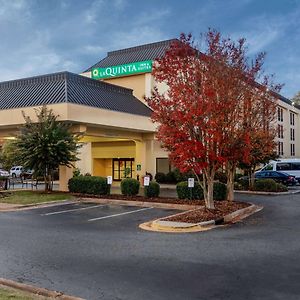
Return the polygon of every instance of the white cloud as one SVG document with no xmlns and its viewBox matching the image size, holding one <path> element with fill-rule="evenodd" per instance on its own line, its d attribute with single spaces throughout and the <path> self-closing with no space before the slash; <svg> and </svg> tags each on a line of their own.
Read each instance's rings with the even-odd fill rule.
<svg viewBox="0 0 300 300">
<path fill-rule="evenodd" d="M 112 50 L 116 49 L 120 49 L 148 43 L 155 42 L 161 40 L 167 39 L 168 37 L 159 29 L 152 26 L 145 26 L 141 27 L 138 27 L 134 28 L 129 31 L 115 31 L 112 36 Z"/>
<path fill-rule="evenodd" d="M 86 23 L 90 24 L 94 24 L 97 23 L 97 19 L 101 9 L 103 8 L 104 2 L 103 0 L 96 0 L 94 1 L 93 1 L 89 8 L 85 11 L 84 15 L 84 19 Z"/>
<path fill-rule="evenodd" d="M 84 53 L 97 54 L 101 53 L 102 52 L 106 50 L 101 46 L 95 45 L 87 45 L 85 46 L 84 46 L 82 50 Z"/>
</svg>

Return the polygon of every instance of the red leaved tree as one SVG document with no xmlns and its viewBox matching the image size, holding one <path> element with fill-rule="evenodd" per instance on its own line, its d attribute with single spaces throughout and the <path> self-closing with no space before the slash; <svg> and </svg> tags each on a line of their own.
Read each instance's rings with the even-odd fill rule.
<svg viewBox="0 0 300 300">
<path fill-rule="evenodd" d="M 205 52 L 200 52 L 195 45 L 191 35 L 181 35 L 180 40 L 173 43 L 163 58 L 157 60 L 154 66 L 153 74 L 157 83 L 166 84 L 167 87 L 163 93 L 155 88 L 151 97 L 147 99 L 149 106 L 153 109 L 152 120 L 158 124 L 158 132 L 157 136 L 165 149 L 169 151 L 171 162 L 183 172 L 192 171 L 196 175 L 199 183 L 203 187 L 206 208 L 214 209 L 213 194 L 213 184 L 216 171 L 225 164 L 230 170 L 235 170 L 237 163 L 246 159 L 251 150 L 251 140 L 245 125 L 245 115 L 253 113 L 246 104 L 257 99 L 253 95 L 257 89 L 261 94 L 263 89 L 254 85 L 255 73 L 259 72 L 263 55 L 257 57 L 254 64 L 249 64 L 245 52 L 245 40 L 241 39 L 237 42 L 222 38 L 219 32 L 210 29 L 205 36 L 206 48 Z"/>
</svg>

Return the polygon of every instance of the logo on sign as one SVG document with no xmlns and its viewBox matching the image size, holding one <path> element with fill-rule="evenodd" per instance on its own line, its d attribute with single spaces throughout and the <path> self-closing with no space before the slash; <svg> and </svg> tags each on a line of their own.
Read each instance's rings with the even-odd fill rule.
<svg viewBox="0 0 300 300">
<path fill-rule="evenodd" d="M 96 68 L 92 69 L 92 78 L 95 79 L 111 78 L 114 77 L 130 75 L 140 73 L 151 72 L 152 70 L 152 62 L 151 60 L 149 61 L 135 62 L 133 63 L 121 65 L 107 67 L 105 68 Z"/>
</svg>

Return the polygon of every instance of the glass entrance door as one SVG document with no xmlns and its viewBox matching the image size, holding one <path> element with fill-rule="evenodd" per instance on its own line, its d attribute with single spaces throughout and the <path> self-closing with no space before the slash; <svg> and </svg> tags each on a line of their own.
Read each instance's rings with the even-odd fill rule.
<svg viewBox="0 0 300 300">
<path fill-rule="evenodd" d="M 125 178 L 132 178 L 132 176 L 134 169 L 134 158 L 121 158 L 115 159 L 114 157 L 113 162 L 113 180 L 116 181 L 120 181 Z"/>
</svg>

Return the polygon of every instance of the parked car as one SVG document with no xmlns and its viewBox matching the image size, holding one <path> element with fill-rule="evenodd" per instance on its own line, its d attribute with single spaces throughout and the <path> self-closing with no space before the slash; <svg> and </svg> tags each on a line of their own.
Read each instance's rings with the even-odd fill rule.
<svg viewBox="0 0 300 300">
<path fill-rule="evenodd" d="M 13 166 L 10 170 L 10 176 L 14 178 L 16 177 L 20 177 L 23 171 L 23 166 Z"/>
<path fill-rule="evenodd" d="M 291 158 L 287 159 L 280 159 L 275 161 L 273 160 L 271 161 L 260 170 L 256 173 L 258 173 L 262 171 L 276 171 L 283 172 L 296 177 L 296 181 L 297 179 L 300 184 L 300 159 L 294 158 Z"/>
<path fill-rule="evenodd" d="M 255 173 L 255 180 L 264 179 L 272 179 L 277 182 L 286 185 L 296 185 L 297 181 L 295 177 L 296 176 L 293 176 L 284 172 L 272 171 L 261 171 Z M 240 178 L 239 181 L 242 181 L 249 180 L 249 178 L 248 176 L 244 176 Z"/>
<path fill-rule="evenodd" d="M 9 172 L 3 169 L 0 169 L 0 176 L 3 177 L 9 177 L 10 173 L 9 175 Z"/>
<path fill-rule="evenodd" d="M 32 178 L 33 172 L 34 174 L 33 170 L 27 169 L 23 169 L 23 170 L 20 175 L 20 177 L 24 178 L 22 179 L 27 179 Z"/>
</svg>

